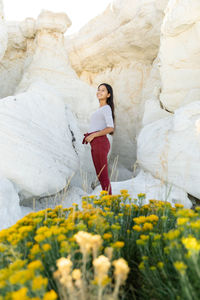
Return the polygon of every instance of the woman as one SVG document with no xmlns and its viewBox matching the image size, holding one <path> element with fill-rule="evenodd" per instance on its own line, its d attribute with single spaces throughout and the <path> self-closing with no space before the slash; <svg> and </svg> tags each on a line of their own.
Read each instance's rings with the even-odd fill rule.
<svg viewBox="0 0 200 300">
<path fill-rule="evenodd" d="M 107 191 L 111 196 L 112 192 L 110 181 L 108 174 L 107 156 L 110 148 L 110 144 L 106 134 L 113 134 L 114 130 L 114 120 L 115 118 L 114 113 L 113 92 L 112 88 L 109 84 L 103 83 L 98 86 L 97 95 L 98 100 L 99 98 L 99 107 L 97 111 L 93 113 L 91 117 L 89 129 L 89 133 L 84 134 L 83 144 L 86 143 L 90 143 L 91 147 L 91 153 L 97 176 L 100 182 L 102 189 Z"/>
</svg>

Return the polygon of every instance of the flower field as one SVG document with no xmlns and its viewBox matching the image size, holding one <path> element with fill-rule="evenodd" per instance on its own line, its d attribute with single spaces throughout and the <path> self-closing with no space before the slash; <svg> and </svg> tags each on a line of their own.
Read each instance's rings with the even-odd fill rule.
<svg viewBox="0 0 200 300">
<path fill-rule="evenodd" d="M 177 299 L 200 299 L 200 261 L 199 257 L 200 247 L 200 208 L 196 206 L 195 210 L 186 209 L 181 205 L 177 204 L 174 209 L 167 201 L 150 200 L 148 205 L 142 205 L 145 194 L 138 194 L 138 199 L 131 199 L 127 190 L 121 190 L 121 194 L 109 196 L 104 190 L 99 196 L 91 196 L 83 197 L 81 211 L 75 203 L 71 208 L 64 208 L 58 205 L 54 209 L 48 208 L 42 211 L 30 213 L 11 227 L 0 232 L 0 300 L 20 299 L 49 300 L 59 299 L 63 300 L 124 299 L 167 299 Z"/>
</svg>

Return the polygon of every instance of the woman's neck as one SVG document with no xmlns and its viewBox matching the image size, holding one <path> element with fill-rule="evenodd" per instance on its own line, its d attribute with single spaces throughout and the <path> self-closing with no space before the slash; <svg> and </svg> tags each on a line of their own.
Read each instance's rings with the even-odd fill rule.
<svg viewBox="0 0 200 300">
<path fill-rule="evenodd" d="M 99 105 L 100 103 L 100 107 L 107 105 L 107 102 L 105 101 L 100 101 Z"/>
</svg>

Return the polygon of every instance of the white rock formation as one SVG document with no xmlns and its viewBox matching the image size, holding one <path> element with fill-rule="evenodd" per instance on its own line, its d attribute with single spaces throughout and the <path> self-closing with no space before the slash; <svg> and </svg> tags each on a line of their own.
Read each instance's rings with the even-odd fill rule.
<svg viewBox="0 0 200 300">
<path fill-rule="evenodd" d="M 0 229 L 6 228 L 14 224 L 23 216 L 21 208 L 19 204 L 19 197 L 15 188 L 11 182 L 7 179 L 0 175 Z"/>
<path fill-rule="evenodd" d="M 160 35 L 160 28 L 164 14 L 164 10 L 167 4 L 168 0 L 163 0 L 159 1 L 153 0 L 123 0 L 114 0 L 103 13 L 93 19 L 84 26 L 78 33 L 69 37 L 70 42 L 67 42 L 66 46 L 68 50 L 70 59 L 72 66 L 78 74 L 84 74 L 89 73 L 88 76 L 90 80 L 97 74 L 106 69 L 115 68 L 124 65 L 128 65 L 133 61 L 152 62 L 152 59 L 156 57 L 159 45 Z"/>
<path fill-rule="evenodd" d="M 197 101 L 175 110 L 175 115 L 152 123 L 146 126 L 142 129 L 138 138 L 138 145 L 137 158 L 140 165 L 146 170 L 150 171 L 153 175 L 162 180 L 175 185 L 190 194 L 200 199 L 200 193 L 199 184 L 200 178 L 199 174 L 200 154 L 200 101 Z"/>
<path fill-rule="evenodd" d="M 7 97 L 5 96 L 13 95 L 16 87 L 19 83 L 23 75 L 24 71 L 24 66 L 27 55 L 28 57 L 31 50 L 27 51 L 27 44 L 30 44 L 29 40 L 25 38 L 21 30 L 20 31 L 20 26 L 18 22 L 6 22 L 6 24 L 8 35 L 8 42 L 6 51 L 2 60 L 0 64 L 0 98 Z M 30 45 L 28 47 L 30 50 Z"/>
<path fill-rule="evenodd" d="M 0 60 L 2 59 L 5 53 L 7 45 L 7 41 L 8 37 L 7 34 L 7 30 L 4 18 L 3 9 L 3 5 L 2 0 L 0 0 Z"/>
<path fill-rule="evenodd" d="M 139 128 L 143 127 L 148 124 L 155 121 L 166 117 L 170 115 L 170 113 L 163 109 L 162 104 L 160 101 L 160 95 L 161 85 L 159 67 L 160 63 L 158 58 L 157 57 L 153 63 L 151 71 L 145 85 L 143 90 L 142 97 L 140 105 L 140 108 L 138 112 L 140 116 L 141 120 L 141 124 L 140 124 Z"/>
<path fill-rule="evenodd" d="M 24 74 L 22 79 L 19 85 L 16 89 L 15 95 L 0 99 L 0 154 L 3 160 L 0 166 L 0 170 L 3 175 L 17 184 L 21 194 L 26 197 L 53 194 L 65 187 L 68 178 L 80 167 L 84 150 L 82 143 L 82 134 L 77 124 L 77 117 L 81 120 L 87 120 L 89 112 L 85 115 L 79 115 L 80 111 L 84 114 L 87 108 L 90 111 L 95 104 L 93 92 L 93 103 L 90 103 L 92 97 L 88 97 L 93 89 L 78 79 L 75 73 L 70 67 L 64 48 L 64 40 L 63 33 L 69 25 L 68 17 L 64 14 L 55 14 L 45 11 L 39 15 L 36 25 L 37 33 L 35 43 L 35 51 L 32 60 Z M 65 105 L 65 101 L 70 100 L 69 107 L 74 99 L 78 100 L 75 106 L 78 110 L 74 113 Z M 74 96 L 70 91 L 74 89 Z M 26 27 L 22 30 L 26 33 Z M 79 106 L 82 105 L 82 112 Z M 85 125 L 83 121 L 82 128 Z"/>
<path fill-rule="evenodd" d="M 200 0 L 170 0 L 167 7 L 165 16 L 162 27 L 161 45 L 160 50 L 161 69 L 162 91 L 160 98 L 163 104 L 168 110 L 173 111 L 177 108 L 194 101 L 200 100 L 200 45 L 199 41 L 200 37 Z"/>
</svg>

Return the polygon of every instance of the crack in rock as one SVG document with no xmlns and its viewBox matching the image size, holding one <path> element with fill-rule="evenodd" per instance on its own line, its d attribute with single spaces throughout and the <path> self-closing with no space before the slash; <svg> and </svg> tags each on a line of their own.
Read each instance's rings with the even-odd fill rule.
<svg viewBox="0 0 200 300">
<path fill-rule="evenodd" d="M 70 131 L 72 138 L 72 145 L 78 157 L 78 153 L 76 149 L 75 144 L 76 139 L 73 131 L 71 129 L 69 124 L 68 127 Z"/>
</svg>

